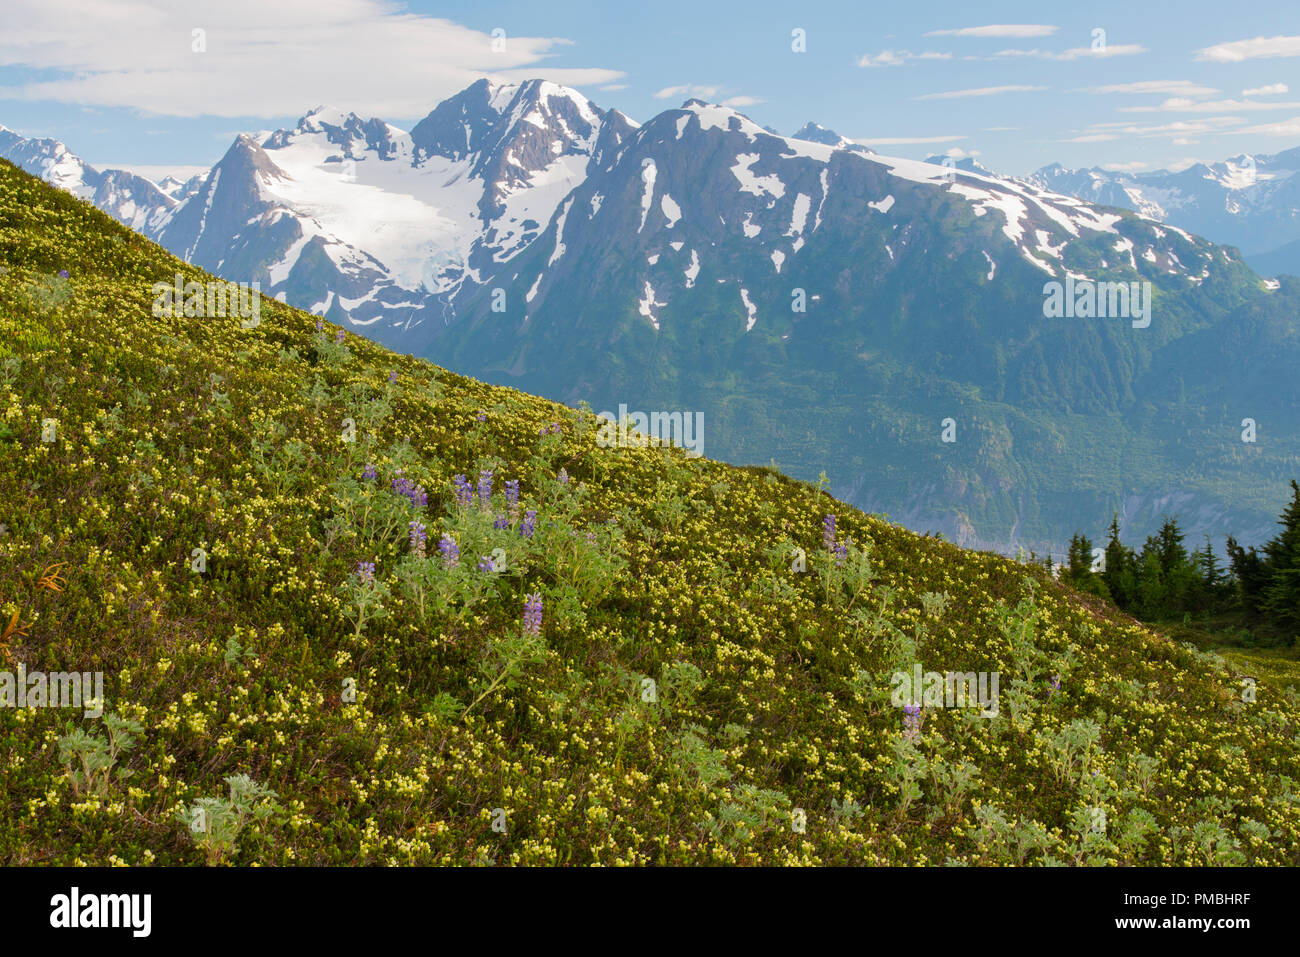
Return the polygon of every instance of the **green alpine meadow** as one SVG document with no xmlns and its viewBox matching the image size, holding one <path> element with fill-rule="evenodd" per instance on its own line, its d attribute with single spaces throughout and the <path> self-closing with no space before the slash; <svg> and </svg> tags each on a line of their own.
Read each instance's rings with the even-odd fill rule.
<svg viewBox="0 0 1300 957">
<path fill-rule="evenodd" d="M 456 375 L 267 298 L 252 318 L 209 306 L 210 277 L 85 204 L 0 161 L 0 862 L 10 865 L 1300 865 L 1300 679 L 1285 658 L 1207 653 L 1142 625 L 1042 568 L 910 532 L 769 469 L 734 467 L 647 440 L 604 448 L 597 415 Z M 173 309 L 156 309 L 155 284 L 177 288 Z"/>
</svg>

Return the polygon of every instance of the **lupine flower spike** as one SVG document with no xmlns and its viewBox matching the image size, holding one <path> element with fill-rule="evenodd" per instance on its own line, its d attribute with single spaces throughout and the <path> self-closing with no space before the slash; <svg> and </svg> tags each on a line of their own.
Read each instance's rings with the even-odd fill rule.
<svg viewBox="0 0 1300 957">
<path fill-rule="evenodd" d="M 539 635 L 541 630 L 543 613 L 541 597 L 539 593 L 531 593 L 526 598 L 525 607 L 523 617 L 523 629 L 525 634 L 534 635 Z"/>
<path fill-rule="evenodd" d="M 441 538 L 438 545 L 440 554 L 442 555 L 444 566 L 449 567 L 455 567 L 459 562 L 459 548 L 454 538 L 449 535 L 444 533 Z"/>
<path fill-rule="evenodd" d="M 427 535 L 426 526 L 417 520 L 413 520 L 409 524 L 411 549 L 418 559 L 424 559 L 426 556 L 426 547 Z"/>
<path fill-rule="evenodd" d="M 453 481 L 457 505 L 461 507 L 469 507 L 473 500 L 474 491 L 472 485 L 468 481 L 464 474 L 458 474 L 453 477 Z"/>
</svg>

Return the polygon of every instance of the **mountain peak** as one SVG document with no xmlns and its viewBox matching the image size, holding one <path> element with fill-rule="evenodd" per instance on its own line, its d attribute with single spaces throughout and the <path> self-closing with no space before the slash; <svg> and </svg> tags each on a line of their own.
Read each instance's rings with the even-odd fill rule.
<svg viewBox="0 0 1300 957">
<path fill-rule="evenodd" d="M 852 142 L 834 131 L 813 122 L 808 122 L 791 136 L 792 138 L 836 147 L 840 147 Z"/>
</svg>

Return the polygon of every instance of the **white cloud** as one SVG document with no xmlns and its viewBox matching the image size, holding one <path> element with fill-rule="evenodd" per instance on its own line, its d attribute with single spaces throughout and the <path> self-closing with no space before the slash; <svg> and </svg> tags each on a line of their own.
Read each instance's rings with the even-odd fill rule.
<svg viewBox="0 0 1300 957">
<path fill-rule="evenodd" d="M 724 88 L 716 86 L 687 84 L 665 87 L 652 95 L 656 99 L 698 98 L 712 102 L 718 102 L 718 97 L 724 93 Z M 721 106 L 737 109 L 763 103 L 764 99 L 746 95 L 736 95 L 720 101 Z"/>
<path fill-rule="evenodd" d="M 1134 55 L 1147 52 L 1145 47 L 1135 44 L 1124 44 L 1122 45 L 1109 45 L 1099 48 L 1085 47 L 1073 48 L 1058 52 L 1037 50 L 1008 49 L 997 52 L 989 59 L 1023 57 L 1061 61 L 1071 61 L 1087 57 L 1103 58 Z"/>
<path fill-rule="evenodd" d="M 956 36 L 986 38 L 1008 37 L 1023 38 L 1047 36 L 1054 33 L 1059 29 L 1055 26 L 1028 24 L 1004 24 L 931 31 L 924 36 Z"/>
<path fill-rule="evenodd" d="M 1138 161 L 1133 161 L 1124 163 L 1111 163 L 1103 164 L 1102 168 L 1109 171 L 1122 172 L 1134 172 L 1146 169 L 1150 167 L 1149 163 Z"/>
<path fill-rule="evenodd" d="M 966 135 L 948 135 L 946 136 L 918 137 L 862 137 L 852 141 L 860 145 L 877 146 L 943 143 L 966 139 Z"/>
<path fill-rule="evenodd" d="M 189 165 L 153 165 L 130 163 L 109 162 L 96 162 L 96 167 L 102 169 L 123 169 L 151 180 L 156 183 L 170 176 L 178 180 L 184 181 L 196 175 L 209 172 L 209 167 Z"/>
<path fill-rule="evenodd" d="M 1196 59 L 1225 63 L 1240 62 L 1251 59 L 1300 56 L 1300 36 L 1277 36 L 1268 38 L 1262 37 L 1218 44 L 1197 51 Z"/>
<path fill-rule="evenodd" d="M 860 67 L 899 66 L 910 60 L 944 60 L 951 59 L 951 54 L 931 51 L 915 54 L 910 51 L 885 50 L 874 56 L 866 54 L 859 57 L 855 64 Z"/>
<path fill-rule="evenodd" d="M 276 0 L 224 0 L 219 11 L 176 0 L 133 0 L 129 6 L 68 0 L 5 0 L 4 27 L 0 32 L 0 65 L 52 73 L 52 77 L 0 88 L 0 99 L 73 103 L 93 107 L 128 107 L 148 114 L 177 116 L 270 117 L 297 115 L 317 102 L 332 102 L 361 113 L 397 119 L 424 116 L 434 104 L 483 77 L 506 83 L 537 77 L 568 85 L 595 85 L 621 80 L 623 72 L 600 68 L 563 68 L 544 65 L 557 49 L 570 44 L 567 39 L 505 35 L 503 48 L 494 52 L 492 35 L 447 20 L 410 13 L 385 0 Z M 205 52 L 193 52 L 195 29 L 204 29 Z"/>
<path fill-rule="evenodd" d="M 1218 132 L 1227 127 L 1245 122 L 1241 117 L 1224 116 L 1191 121 L 1175 121 L 1170 123 L 1150 126 L 1138 125 L 1125 122 L 1112 122 L 1093 124 L 1088 128 L 1090 132 L 1147 137 L 1159 137 L 1164 136 L 1177 137 Z"/>
<path fill-rule="evenodd" d="M 1118 108 L 1118 112 L 1131 113 L 1170 112 L 1195 113 L 1218 113 L 1238 111 L 1285 110 L 1300 109 L 1300 103 L 1279 101 L 1265 102 L 1236 100 L 1196 101 L 1179 97 L 1168 99 L 1158 106 L 1135 106 Z"/>
<path fill-rule="evenodd" d="M 1116 134 L 1104 133 L 1092 133 L 1090 134 L 1084 134 L 1063 140 L 1062 142 L 1073 143 L 1106 142 L 1119 138 Z"/>
<path fill-rule="evenodd" d="M 1035 91 L 1045 89 L 1045 87 L 1024 85 L 1003 85 L 1005 86 L 984 87 L 927 94 L 911 98 L 917 100 L 953 99 L 994 95 L 1011 92 Z"/>
<path fill-rule="evenodd" d="M 1224 132 L 1234 134 L 1248 134 L 1270 136 L 1293 137 L 1300 136 L 1300 115 L 1289 120 L 1274 123 L 1264 124 Z"/>
<path fill-rule="evenodd" d="M 1286 83 L 1275 83 L 1258 87 L 1246 89 L 1242 91 L 1242 96 L 1256 96 L 1285 94 L 1290 91 Z"/>
<path fill-rule="evenodd" d="M 654 99 L 677 98 L 683 96 L 710 99 L 716 97 L 720 91 L 719 87 L 688 84 L 666 87 L 653 94 Z"/>
<path fill-rule="evenodd" d="M 1209 95 L 1219 92 L 1216 88 L 1199 85 L 1185 80 L 1175 81 L 1144 81 L 1087 88 L 1082 91 L 1097 94 L 1157 94 L 1171 96 L 1188 96 Z"/>
</svg>

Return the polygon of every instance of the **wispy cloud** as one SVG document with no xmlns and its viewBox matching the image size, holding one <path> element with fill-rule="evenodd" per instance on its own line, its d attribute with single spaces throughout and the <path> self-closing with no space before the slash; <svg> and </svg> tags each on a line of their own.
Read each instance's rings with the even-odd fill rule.
<svg viewBox="0 0 1300 957">
<path fill-rule="evenodd" d="M 709 86 L 686 84 L 666 87 L 653 94 L 654 99 L 662 99 L 677 98 L 683 96 L 708 99 L 716 97 L 720 92 L 720 88 L 715 86 Z"/>
<path fill-rule="evenodd" d="M 1238 111 L 1285 110 L 1300 109 L 1300 103 L 1279 101 L 1263 102 L 1248 100 L 1211 100 L 1196 101 L 1183 98 L 1171 98 L 1156 106 L 1133 106 L 1119 108 L 1118 112 L 1125 113 L 1177 112 L 1188 113 L 1220 113 Z"/>
<path fill-rule="evenodd" d="M 1300 56 L 1300 36 L 1277 36 L 1268 38 L 1262 37 L 1218 44 L 1198 50 L 1196 59 L 1225 63 L 1238 62 L 1253 59 Z"/>
<path fill-rule="evenodd" d="M 1027 85 L 1003 85 L 941 92 L 921 95 L 911 98 L 915 100 L 928 100 L 955 99 L 996 95 L 1004 93 L 1034 91 L 1046 89 L 1047 87 Z"/>
<path fill-rule="evenodd" d="M 1163 80 L 1161 81 L 1143 81 L 1086 88 L 1081 91 L 1097 94 L 1152 94 L 1172 96 L 1187 96 L 1210 95 L 1220 92 L 1215 88 L 1196 84 L 1186 80 Z"/>
<path fill-rule="evenodd" d="M 1054 51 L 1011 49 L 999 51 L 989 59 L 1023 57 L 1059 61 L 1071 61 L 1086 58 L 1104 58 L 1135 55 L 1147 52 L 1146 48 L 1136 44 L 1122 44 L 1099 47 L 1085 47 L 1073 48 L 1062 51 Z M 981 59 L 972 56 L 968 59 Z"/>
<path fill-rule="evenodd" d="M 1227 128 L 1245 122 L 1241 117 L 1224 116 L 1196 120 L 1178 121 L 1155 125 L 1142 125 L 1125 122 L 1109 122 L 1093 124 L 1088 128 L 1089 132 L 1146 137 L 1179 137 L 1220 132 Z"/>
<path fill-rule="evenodd" d="M 1132 161 L 1121 163 L 1111 163 L 1103 164 L 1102 168 L 1108 171 L 1119 172 L 1135 172 L 1150 168 L 1150 164 L 1140 161 Z"/>
<path fill-rule="evenodd" d="M 997 24 L 963 28 L 938 30 L 927 32 L 924 36 L 950 36 L 988 38 L 1027 38 L 1048 36 L 1058 31 L 1058 27 L 1049 25 L 1029 24 Z"/>
<path fill-rule="evenodd" d="M 860 56 L 855 64 L 860 67 L 900 66 L 909 61 L 916 60 L 950 60 L 952 54 L 932 51 L 917 53 L 906 51 L 885 50 L 874 56 L 867 54 Z"/>
<path fill-rule="evenodd" d="M 1067 143 L 1081 143 L 1104 142 L 1114 140 L 1120 137 L 1116 134 L 1108 133 L 1090 133 L 1068 138 L 1061 141 Z"/>
<path fill-rule="evenodd" d="M 854 139 L 853 142 L 863 145 L 872 146 L 884 146 L 941 143 L 951 142 L 966 139 L 966 135 L 948 135 L 944 136 L 916 137 L 862 137 Z"/>
<path fill-rule="evenodd" d="M 595 85 L 619 81 L 626 74 L 612 69 L 548 67 L 547 60 L 572 42 L 564 38 L 493 35 L 446 20 L 412 13 L 386 0 L 276 0 L 224 0 L 218 15 L 196 18 L 192 5 L 168 0 L 133 0 L 129 6 L 68 0 L 5 1 L 4 26 L 0 33 L 0 64 L 39 72 L 40 80 L 0 87 L 0 99 L 73 103 L 85 106 L 124 107 L 148 114 L 173 116 L 276 117 L 298 114 L 315 103 L 330 102 L 364 113 L 392 118 L 422 117 L 439 101 L 483 77 L 506 82 L 538 77 L 569 85 Z"/>
<path fill-rule="evenodd" d="M 728 98 L 722 101 L 721 105 L 729 108 L 738 109 L 755 105 L 765 102 L 763 99 L 755 97 L 742 95 Z"/>
<path fill-rule="evenodd" d="M 1286 83 L 1276 83 L 1242 90 L 1242 96 L 1256 96 L 1285 94 L 1290 91 Z"/>
<path fill-rule="evenodd" d="M 1300 115 L 1285 121 L 1258 125 L 1223 132 L 1233 134 L 1245 134 L 1286 137 L 1300 137 Z"/>
</svg>

